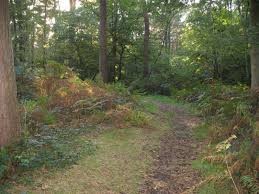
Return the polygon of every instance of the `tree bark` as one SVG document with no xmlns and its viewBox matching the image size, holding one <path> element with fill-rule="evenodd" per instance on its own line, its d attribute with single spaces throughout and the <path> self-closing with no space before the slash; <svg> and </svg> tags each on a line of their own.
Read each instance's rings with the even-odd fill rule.
<svg viewBox="0 0 259 194">
<path fill-rule="evenodd" d="M 101 74 L 102 79 L 104 83 L 108 83 L 109 81 L 109 67 L 107 59 L 107 0 L 100 0 L 100 30 L 99 34 L 100 44 L 99 65 L 99 70 Z"/>
<path fill-rule="evenodd" d="M 251 64 L 251 86 L 252 90 L 258 90 L 259 88 L 259 1 L 257 0 L 250 0 L 251 24 L 252 33 L 251 38 L 251 48 L 250 52 Z"/>
<path fill-rule="evenodd" d="M 44 68 L 45 68 L 47 64 L 46 48 L 47 40 L 47 16 L 48 18 L 47 13 L 47 8 L 48 0 L 44 0 L 44 17 L 43 32 L 43 49 L 42 64 Z"/>
<path fill-rule="evenodd" d="M 76 0 L 69 0 L 70 2 L 70 10 L 71 12 L 75 10 L 76 6 Z"/>
<path fill-rule="evenodd" d="M 114 2 L 113 12 L 112 17 L 112 26 L 111 30 L 112 40 L 112 47 L 111 51 L 112 55 L 112 58 L 110 66 L 110 82 L 114 82 L 116 77 L 115 67 L 117 62 L 117 40 L 118 40 L 117 36 L 117 32 L 118 14 L 118 7 L 116 2 Z"/>
<path fill-rule="evenodd" d="M 144 30 L 145 28 L 144 33 L 144 58 L 143 56 L 144 69 L 143 76 L 145 77 L 149 77 L 150 73 L 149 58 L 149 43 L 150 29 L 149 16 L 147 11 L 145 11 L 144 14 Z"/>
<path fill-rule="evenodd" d="M 17 97 L 15 76 L 14 69 L 13 52 L 12 48 L 10 31 L 9 26 L 9 13 L 8 0 L 1 0 L 0 3 L 0 147 L 10 143 L 13 139 L 19 135 L 20 129 L 19 115 L 17 109 L 17 101 L 16 97 Z"/>
</svg>

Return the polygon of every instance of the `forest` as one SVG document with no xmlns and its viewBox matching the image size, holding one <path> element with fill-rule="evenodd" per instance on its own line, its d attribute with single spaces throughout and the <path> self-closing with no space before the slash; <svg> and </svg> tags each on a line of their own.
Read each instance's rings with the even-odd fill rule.
<svg viewBox="0 0 259 194">
<path fill-rule="evenodd" d="M 112 194 L 259 194 L 259 0 L 0 0 L 0 194 L 54 194 L 59 193 Z"/>
</svg>

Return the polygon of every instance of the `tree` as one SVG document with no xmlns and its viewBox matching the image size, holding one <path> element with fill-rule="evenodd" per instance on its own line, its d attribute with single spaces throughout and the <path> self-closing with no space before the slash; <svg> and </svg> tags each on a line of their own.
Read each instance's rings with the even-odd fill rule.
<svg viewBox="0 0 259 194">
<path fill-rule="evenodd" d="M 144 71 L 143 73 L 144 77 L 148 77 L 150 73 L 149 58 L 149 45 L 150 31 L 150 27 L 149 14 L 147 8 L 147 6 L 145 6 L 144 15 L 144 57 L 143 61 L 144 65 Z"/>
<path fill-rule="evenodd" d="M 257 0 L 250 0 L 251 22 L 251 29 L 252 33 L 251 38 L 251 48 L 250 52 L 251 64 L 251 86 L 252 90 L 259 89 L 259 42 L 259 1 Z"/>
<path fill-rule="evenodd" d="M 110 70 L 110 74 L 109 78 L 110 82 L 116 81 L 115 80 L 115 67 L 117 63 L 117 50 L 118 32 L 118 15 L 118 2 L 115 0 L 116 1 L 112 1 L 112 18 L 110 24 L 111 22 L 111 28 L 110 28 L 112 40 L 111 57 Z"/>
<path fill-rule="evenodd" d="M 76 0 L 69 0 L 70 4 L 70 11 L 74 11 L 76 7 Z"/>
<path fill-rule="evenodd" d="M 48 0 L 45 0 L 43 1 L 44 5 L 44 17 L 43 32 L 43 49 L 42 64 L 45 67 L 47 64 L 46 48 L 47 42 L 47 20 L 48 16 L 47 9 Z"/>
<path fill-rule="evenodd" d="M 99 70 L 101 74 L 103 82 L 106 83 L 110 82 L 109 81 L 109 67 L 107 59 L 107 1 L 105 0 L 100 0 L 100 32 L 99 30 L 100 45 L 99 64 Z"/>
<path fill-rule="evenodd" d="M 11 39 L 9 27 L 9 13 L 8 0 L 2 0 L 0 4 L 0 146 L 6 145 L 12 141 L 14 137 L 18 136 L 20 129 L 19 115 L 17 111 L 16 86 L 15 75 L 14 70 L 13 53 L 11 43 Z"/>
</svg>

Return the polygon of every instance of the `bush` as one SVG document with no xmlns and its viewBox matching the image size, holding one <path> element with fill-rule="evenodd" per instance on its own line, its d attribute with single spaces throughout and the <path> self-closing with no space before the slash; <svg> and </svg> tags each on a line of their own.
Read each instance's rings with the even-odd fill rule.
<svg viewBox="0 0 259 194">
<path fill-rule="evenodd" d="M 1 148 L 0 151 L 0 180 L 6 176 L 8 171 L 10 170 L 10 163 L 11 165 L 10 157 L 7 150 L 3 148 Z"/>
<path fill-rule="evenodd" d="M 135 111 L 137 110 L 129 112 L 129 114 L 125 117 L 125 121 L 130 123 L 133 126 L 139 127 L 143 127 L 149 124 L 150 118 L 146 113 L 139 111 Z"/>
</svg>

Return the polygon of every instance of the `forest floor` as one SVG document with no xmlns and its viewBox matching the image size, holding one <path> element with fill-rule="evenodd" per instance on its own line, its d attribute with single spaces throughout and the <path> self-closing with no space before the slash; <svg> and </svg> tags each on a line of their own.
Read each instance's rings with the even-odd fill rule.
<svg viewBox="0 0 259 194">
<path fill-rule="evenodd" d="M 79 137 L 86 141 L 90 139 L 95 143 L 97 148 L 94 154 L 85 156 L 78 161 L 78 163 L 62 170 L 47 170 L 43 168 L 35 171 L 23 174 L 21 178 L 30 177 L 31 181 L 21 181 L 15 182 L 8 193 L 72 193 L 107 194 L 111 193 L 126 194 L 138 193 L 159 194 L 175 194 L 185 192 L 200 182 L 201 178 L 200 173 L 192 168 L 192 164 L 201 151 L 201 143 L 193 137 L 193 131 L 201 122 L 200 118 L 191 114 L 188 108 L 174 103 L 171 99 L 164 97 L 143 97 L 141 100 L 143 110 L 152 116 L 151 127 L 133 127 L 122 129 L 118 129 L 114 126 L 105 126 L 105 130 L 100 130 L 99 134 L 89 134 Z"/>
<path fill-rule="evenodd" d="M 201 181 L 200 173 L 192 168 L 192 162 L 197 159 L 197 157 L 201 151 L 201 143 L 196 140 L 193 136 L 193 129 L 197 127 L 200 123 L 200 119 L 197 117 L 190 114 L 187 110 L 182 107 L 177 106 L 163 103 L 159 102 L 159 108 L 161 112 L 167 112 L 173 115 L 171 118 L 171 128 L 165 133 L 161 139 L 160 147 L 158 153 L 155 157 L 155 161 L 151 172 L 148 177 L 145 181 L 144 187 L 141 193 L 154 194 L 158 193 L 161 194 L 174 194 L 186 192 L 191 189 Z"/>
</svg>

